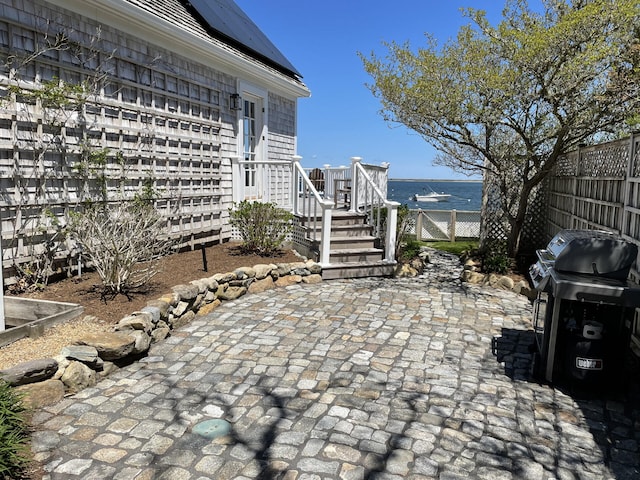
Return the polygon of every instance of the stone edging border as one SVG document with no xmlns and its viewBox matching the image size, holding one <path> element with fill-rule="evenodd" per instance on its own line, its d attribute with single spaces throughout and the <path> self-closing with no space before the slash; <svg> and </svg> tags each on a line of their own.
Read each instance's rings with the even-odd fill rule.
<svg viewBox="0 0 640 480">
<path fill-rule="evenodd" d="M 252 267 L 241 267 L 231 272 L 216 274 L 210 277 L 192 281 L 188 284 L 174 286 L 171 292 L 147 303 L 146 307 L 123 318 L 116 324 L 112 333 L 85 335 L 73 344 L 63 348 L 56 358 L 29 361 L 4 370 L 0 370 L 0 377 L 24 395 L 26 403 L 33 408 L 57 403 L 66 396 L 95 385 L 101 379 L 123 366 L 132 363 L 146 354 L 152 343 L 158 342 L 170 335 L 171 331 L 187 324 L 197 315 L 205 315 L 226 301 L 234 300 L 248 293 L 256 293 L 299 283 L 315 284 L 322 281 L 321 266 L 317 263 L 310 260 L 300 262 L 273 264 L 259 264 Z"/>
</svg>

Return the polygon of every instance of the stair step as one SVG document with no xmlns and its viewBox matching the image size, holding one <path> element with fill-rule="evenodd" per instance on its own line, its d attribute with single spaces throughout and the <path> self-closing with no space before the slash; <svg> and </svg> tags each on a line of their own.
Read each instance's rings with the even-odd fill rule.
<svg viewBox="0 0 640 480">
<path fill-rule="evenodd" d="M 383 261 L 365 263 L 359 262 L 353 262 L 333 263 L 329 266 L 323 267 L 322 274 L 323 280 L 327 280 L 343 278 L 381 277 L 385 277 L 392 276 L 396 267 L 396 263 L 391 263 Z"/>
<path fill-rule="evenodd" d="M 332 250 L 338 250 L 342 251 L 347 250 L 374 248 L 374 244 L 376 240 L 376 237 L 370 236 L 334 236 L 332 235 L 330 240 Z"/>
<path fill-rule="evenodd" d="M 354 249 L 341 249 L 331 250 L 329 255 L 330 263 L 372 262 L 381 261 L 383 258 L 384 253 L 382 249 L 372 248 L 356 248 Z"/>
</svg>

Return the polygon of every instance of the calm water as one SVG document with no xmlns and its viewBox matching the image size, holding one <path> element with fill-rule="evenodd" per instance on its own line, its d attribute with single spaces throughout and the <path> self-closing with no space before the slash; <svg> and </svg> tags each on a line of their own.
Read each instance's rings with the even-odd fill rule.
<svg viewBox="0 0 640 480">
<path fill-rule="evenodd" d="M 393 180 L 389 180 L 387 196 L 390 199 L 406 205 L 411 209 L 436 210 L 458 210 L 479 211 L 481 207 L 482 193 L 482 181 L 442 181 L 410 180 L 403 181 Z M 435 202 L 417 202 L 412 199 L 415 194 L 424 194 L 433 191 L 450 194 L 451 196 L 447 201 Z"/>
</svg>

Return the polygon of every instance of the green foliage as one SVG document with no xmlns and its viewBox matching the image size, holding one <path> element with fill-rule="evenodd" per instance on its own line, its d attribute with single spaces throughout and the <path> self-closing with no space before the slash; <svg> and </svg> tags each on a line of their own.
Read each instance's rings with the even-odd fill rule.
<svg viewBox="0 0 640 480">
<path fill-rule="evenodd" d="M 511 269 L 512 262 L 506 253 L 500 252 L 492 252 L 485 255 L 482 262 L 483 272 L 488 273 L 496 273 L 503 274 L 508 273 Z"/>
<path fill-rule="evenodd" d="M 442 45 L 429 37 L 425 46 L 416 50 L 408 44 L 389 43 L 387 57 L 362 56 L 365 69 L 373 79 L 370 89 L 381 102 L 381 113 L 387 121 L 400 123 L 417 132 L 439 151 L 436 161 L 455 170 L 470 173 L 488 173 L 495 181 L 504 223 L 508 225 L 508 254 L 516 257 L 531 195 L 563 155 L 598 138 L 616 133 L 626 121 L 640 110 L 640 73 L 629 52 L 637 45 L 638 0 L 543 1 L 543 11 L 531 10 L 525 0 L 507 1 L 502 21 L 495 26 L 490 25 L 483 11 L 471 9 L 464 11 L 471 23 L 461 28 L 456 38 Z"/>
<path fill-rule="evenodd" d="M 399 259 L 407 261 L 412 259 L 418 256 L 420 252 L 420 248 L 423 246 L 422 242 L 412 239 L 405 242 L 401 243 L 401 250 L 398 256 Z"/>
<path fill-rule="evenodd" d="M 491 243 L 476 251 L 471 253 L 471 256 L 479 256 L 482 262 L 482 271 L 485 273 L 492 273 L 505 274 L 512 270 L 514 263 L 507 253 L 506 242 L 491 242 Z"/>
<path fill-rule="evenodd" d="M 7 479 L 14 479 L 23 478 L 29 461 L 28 441 L 29 437 L 29 427 L 26 418 L 27 411 L 20 396 L 5 382 L 0 380 L 0 478 Z"/>
<path fill-rule="evenodd" d="M 286 237 L 292 230 L 292 223 L 293 215 L 272 203 L 250 202 L 245 200 L 239 203 L 235 203 L 233 208 L 229 210 L 231 225 L 238 229 L 243 242 L 242 248 L 244 251 L 266 256 L 272 255 L 279 250 Z"/>
</svg>

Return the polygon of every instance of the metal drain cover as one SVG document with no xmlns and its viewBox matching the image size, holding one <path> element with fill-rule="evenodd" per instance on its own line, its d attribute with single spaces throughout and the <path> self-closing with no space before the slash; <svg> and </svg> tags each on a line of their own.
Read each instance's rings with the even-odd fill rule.
<svg viewBox="0 0 640 480">
<path fill-rule="evenodd" d="M 194 426 L 193 433 L 197 434 L 203 437 L 210 439 L 214 439 L 225 436 L 229 434 L 231 430 L 231 425 L 227 421 L 220 419 L 215 419 L 211 420 L 204 421 Z"/>
</svg>

